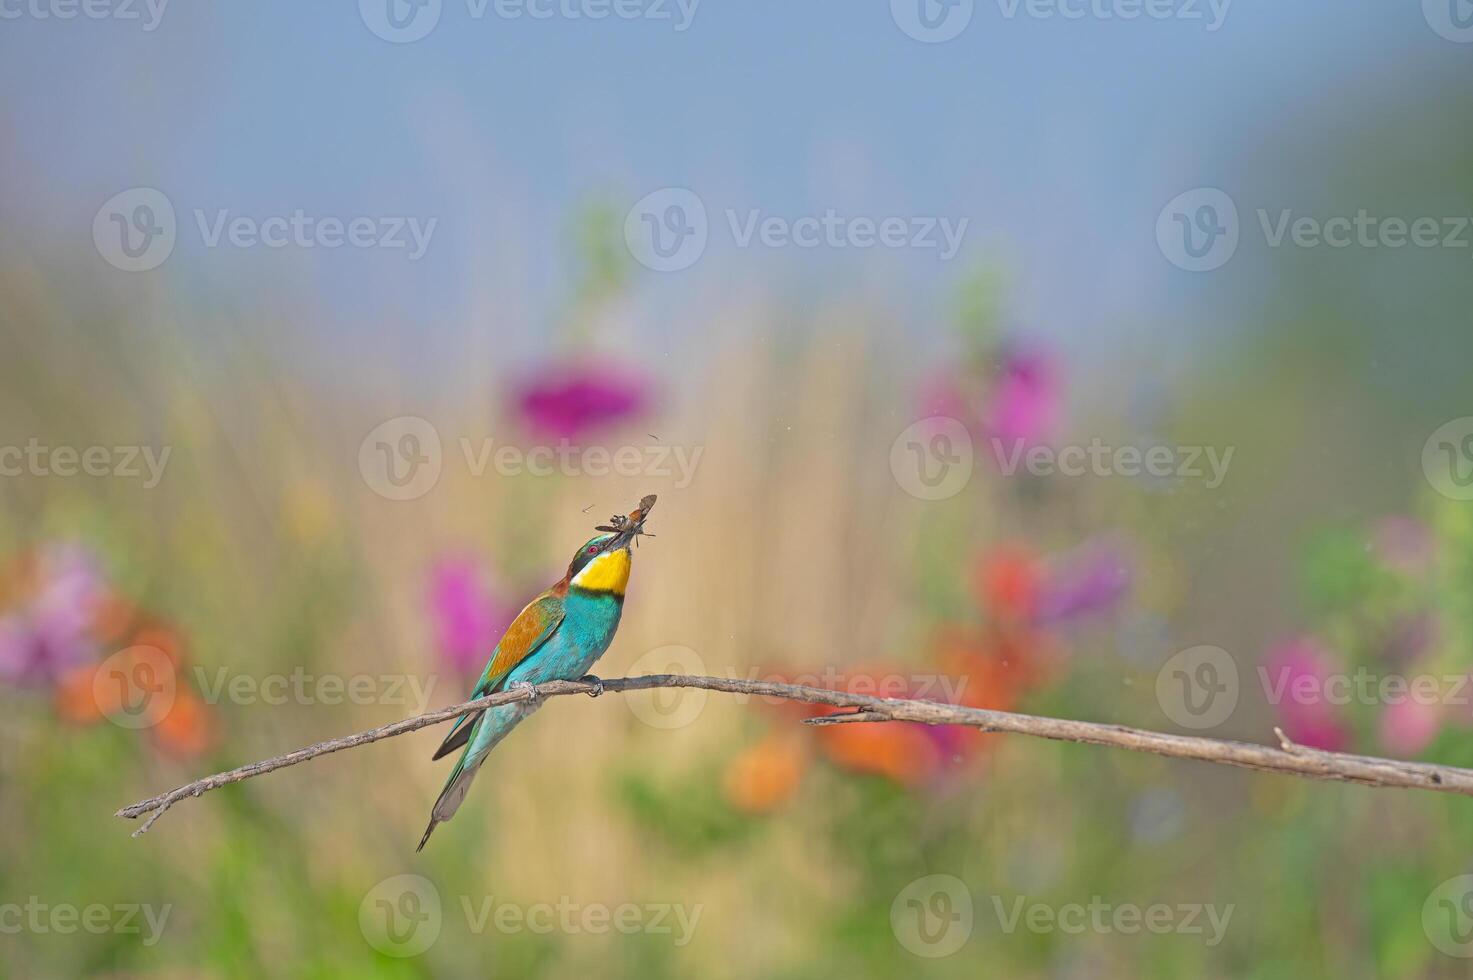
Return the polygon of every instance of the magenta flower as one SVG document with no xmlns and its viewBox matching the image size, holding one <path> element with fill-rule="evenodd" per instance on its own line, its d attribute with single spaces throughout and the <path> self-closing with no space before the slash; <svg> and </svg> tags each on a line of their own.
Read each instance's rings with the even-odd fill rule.
<svg viewBox="0 0 1473 980">
<path fill-rule="evenodd" d="M 470 674 L 480 670 L 507 627 L 515 617 L 517 610 L 502 599 L 500 592 L 491 586 L 489 578 L 479 561 L 468 558 L 452 558 L 440 561 L 433 571 L 430 597 L 431 615 L 435 626 L 437 647 L 442 657 L 459 673 Z"/>
<path fill-rule="evenodd" d="M 66 669 L 91 661 L 97 653 L 91 626 L 106 595 L 106 585 L 93 553 L 75 544 L 55 543 L 43 546 L 36 556 L 33 587 L 22 601 L 0 616 L 0 680 L 29 685 L 54 683 Z"/>
<path fill-rule="evenodd" d="M 1047 575 L 1040 589 L 1035 620 L 1042 624 L 1052 624 L 1111 610 L 1119 604 L 1129 592 L 1132 584 L 1132 569 L 1126 556 L 1114 546 L 1098 546 L 1081 550 L 1067 557 L 1060 567 Z"/>
<path fill-rule="evenodd" d="M 1054 435 L 1062 402 L 1062 387 L 1059 368 L 1052 353 L 1041 347 L 1016 344 L 1004 349 L 999 359 L 999 369 L 985 408 L 985 427 L 991 437 L 999 440 L 1008 451 L 1020 442 L 1025 446 L 1046 444 Z"/>
<path fill-rule="evenodd" d="M 561 365 L 540 372 L 519 388 L 516 400 L 517 413 L 524 423 L 538 436 L 574 440 L 586 434 L 635 417 L 645 410 L 650 400 L 647 383 L 635 376 L 616 368 L 568 365 Z"/>
<path fill-rule="evenodd" d="M 1296 743 L 1330 751 L 1339 751 L 1348 743 L 1348 732 L 1337 707 L 1326 698 L 1326 682 L 1337 673 L 1335 658 L 1313 638 L 1305 637 L 1282 644 L 1269 653 L 1267 660 L 1267 688 L 1285 733 Z"/>
<path fill-rule="evenodd" d="M 1387 705 L 1381 716 L 1379 726 L 1380 740 L 1387 751 L 1394 755 L 1404 757 L 1416 757 L 1434 740 L 1441 728 L 1444 718 L 1443 706 L 1438 703 L 1427 703 L 1408 697 Z"/>
</svg>

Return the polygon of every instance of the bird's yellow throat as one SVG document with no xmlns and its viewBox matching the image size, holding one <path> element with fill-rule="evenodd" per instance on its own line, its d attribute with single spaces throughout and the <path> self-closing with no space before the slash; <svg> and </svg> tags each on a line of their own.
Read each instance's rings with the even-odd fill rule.
<svg viewBox="0 0 1473 980">
<path fill-rule="evenodd" d="M 590 561 L 572 580 L 571 585 L 585 590 L 607 592 L 623 596 L 630 576 L 631 566 L 631 557 L 627 548 L 619 548 L 599 555 Z"/>
</svg>

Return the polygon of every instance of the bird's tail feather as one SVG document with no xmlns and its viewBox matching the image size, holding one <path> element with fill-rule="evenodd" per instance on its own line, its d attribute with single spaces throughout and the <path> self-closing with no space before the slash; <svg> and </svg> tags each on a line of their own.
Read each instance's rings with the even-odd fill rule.
<svg viewBox="0 0 1473 980">
<path fill-rule="evenodd" d="M 465 751 L 457 762 L 433 807 L 429 823 L 416 851 L 421 851 L 438 824 L 449 820 L 462 804 L 471 784 L 490 751 L 521 721 L 540 706 L 540 701 L 535 703 L 520 702 L 488 710 L 476 723 L 477 730 L 471 734 Z"/>
</svg>

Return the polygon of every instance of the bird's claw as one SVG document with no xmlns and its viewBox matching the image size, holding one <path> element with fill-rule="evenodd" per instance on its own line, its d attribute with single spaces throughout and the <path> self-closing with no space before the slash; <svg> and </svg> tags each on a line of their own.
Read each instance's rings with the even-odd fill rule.
<svg viewBox="0 0 1473 980">
<path fill-rule="evenodd" d="M 580 678 L 580 682 L 593 685 L 594 689 L 586 693 L 592 698 L 596 698 L 600 696 L 604 693 L 604 683 L 601 678 L 593 675 L 585 675 Z"/>
<path fill-rule="evenodd" d="M 507 685 L 509 690 L 526 690 L 528 693 L 526 700 L 529 703 L 535 702 L 539 696 L 535 685 L 527 681 L 516 681 Z"/>
</svg>

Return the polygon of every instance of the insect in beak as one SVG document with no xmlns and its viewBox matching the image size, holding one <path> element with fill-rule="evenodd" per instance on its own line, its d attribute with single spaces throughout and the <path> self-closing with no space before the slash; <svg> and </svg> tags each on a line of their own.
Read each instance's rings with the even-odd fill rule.
<svg viewBox="0 0 1473 980">
<path fill-rule="evenodd" d="M 657 499 L 657 495 L 651 494 L 642 498 L 638 507 L 628 515 L 616 515 L 611 518 L 609 524 L 597 526 L 595 530 L 614 533 L 618 536 L 610 543 L 610 548 L 626 547 L 642 536 L 655 536 L 643 530 L 643 526 Z"/>
</svg>

